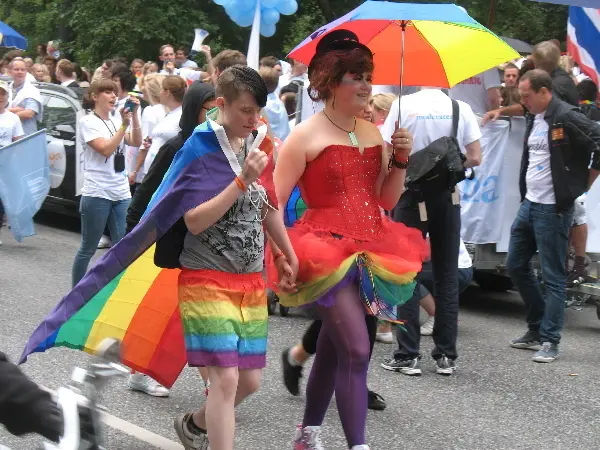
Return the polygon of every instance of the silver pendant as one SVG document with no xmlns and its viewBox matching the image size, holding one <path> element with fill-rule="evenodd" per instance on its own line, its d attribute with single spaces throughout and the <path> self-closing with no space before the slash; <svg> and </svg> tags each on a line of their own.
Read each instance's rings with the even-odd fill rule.
<svg viewBox="0 0 600 450">
<path fill-rule="evenodd" d="M 351 142 L 353 146 L 358 146 L 359 144 L 358 140 L 354 132 L 349 132 L 348 135 Z"/>
</svg>

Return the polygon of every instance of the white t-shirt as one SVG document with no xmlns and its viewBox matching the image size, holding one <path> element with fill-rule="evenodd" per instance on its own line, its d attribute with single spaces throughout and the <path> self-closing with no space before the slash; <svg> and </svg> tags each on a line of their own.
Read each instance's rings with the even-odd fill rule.
<svg viewBox="0 0 600 450">
<path fill-rule="evenodd" d="M 78 138 L 84 150 L 84 183 L 82 189 L 82 196 L 105 198 L 112 201 L 118 201 L 131 198 L 129 184 L 126 171 L 118 173 L 114 171 L 114 152 L 110 157 L 106 158 L 91 148 L 87 143 L 98 138 L 110 139 L 118 130 L 121 125 L 121 118 L 119 114 L 109 115 L 109 120 L 105 121 L 91 112 L 80 120 L 78 126 Z M 120 151 L 125 151 L 124 139 L 119 145 Z"/>
<path fill-rule="evenodd" d="M 529 163 L 526 175 L 526 198 L 532 202 L 544 204 L 555 204 L 556 202 L 552 178 L 552 173 L 550 165 L 550 151 L 548 139 L 549 128 L 548 124 L 544 118 L 545 112 L 535 115 L 533 127 L 528 139 Z"/>
<path fill-rule="evenodd" d="M 461 269 L 467 269 L 472 267 L 472 260 L 462 239 L 460 239 L 459 251 L 458 264 L 458 268 Z"/>
<path fill-rule="evenodd" d="M 494 68 L 473 77 L 467 79 L 450 89 L 450 97 L 456 100 L 460 100 L 468 104 L 476 114 L 485 114 L 489 109 L 487 91 L 492 88 L 501 88 L 501 82 L 498 69 Z"/>
<path fill-rule="evenodd" d="M 0 114 L 0 148 L 7 146 L 13 142 L 13 138 L 18 137 L 24 136 L 24 132 L 22 126 L 21 121 L 17 115 L 7 110 L 4 113 Z"/>
<path fill-rule="evenodd" d="M 449 97 L 441 91 L 436 89 L 424 89 L 416 93 L 402 97 L 401 104 L 401 126 L 408 129 L 412 134 L 414 139 L 412 153 L 423 149 L 437 139 L 444 136 L 452 136 L 452 103 Z M 465 151 L 465 146 L 481 138 L 482 135 L 476 117 L 467 103 L 459 101 L 459 116 L 457 139 L 462 150 Z M 386 142 L 391 143 L 391 137 L 395 130 L 398 116 L 398 106 L 399 102 L 397 98 L 392 104 L 389 115 L 380 130 L 383 138 Z"/>
<path fill-rule="evenodd" d="M 181 106 L 169 112 L 154 128 L 151 134 L 152 142 L 151 146 L 148 151 L 144 164 L 144 171 L 147 173 L 159 150 L 168 140 L 176 136 L 180 132 L 179 124 L 182 112 Z"/>
<path fill-rule="evenodd" d="M 142 140 L 150 136 L 154 128 L 159 122 L 163 120 L 167 113 L 166 108 L 161 104 L 155 104 L 157 105 L 152 105 L 145 108 L 142 114 Z"/>
</svg>

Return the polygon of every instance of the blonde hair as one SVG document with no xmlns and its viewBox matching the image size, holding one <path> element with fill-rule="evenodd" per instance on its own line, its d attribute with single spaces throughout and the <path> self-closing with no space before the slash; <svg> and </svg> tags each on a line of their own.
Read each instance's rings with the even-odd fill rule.
<svg viewBox="0 0 600 450">
<path fill-rule="evenodd" d="M 393 101 L 397 98 L 394 94 L 388 93 L 381 93 L 373 96 L 371 100 L 372 106 L 379 111 L 384 111 L 389 112 L 391 108 Z"/>
<path fill-rule="evenodd" d="M 556 45 L 556 44 L 550 41 L 543 41 L 535 46 L 532 53 L 532 57 L 536 67 L 550 73 L 559 65 L 561 55 L 560 50 Z"/>
<path fill-rule="evenodd" d="M 48 68 L 44 64 L 36 63 L 31 68 L 31 72 L 34 76 L 35 78 L 35 73 L 36 71 L 41 69 L 43 73 L 42 79 L 37 81 L 46 82 L 48 83 L 52 81 L 51 80 L 50 74 Z"/>
<path fill-rule="evenodd" d="M 157 70 L 156 72 L 151 72 L 154 73 L 158 72 L 158 64 L 155 62 L 151 61 L 145 63 L 142 70 L 142 75 L 144 76 L 148 74 L 150 69 L 153 65 L 156 66 Z"/>
<path fill-rule="evenodd" d="M 160 94 L 165 76 L 161 74 L 155 73 L 151 73 L 140 78 L 139 85 L 140 88 L 144 94 L 144 98 L 152 105 L 159 104 L 160 102 Z"/>
</svg>

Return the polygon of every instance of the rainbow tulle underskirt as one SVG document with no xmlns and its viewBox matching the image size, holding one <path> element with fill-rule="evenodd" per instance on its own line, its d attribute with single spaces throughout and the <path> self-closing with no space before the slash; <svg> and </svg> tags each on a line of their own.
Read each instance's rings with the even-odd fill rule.
<svg viewBox="0 0 600 450">
<path fill-rule="evenodd" d="M 382 229 L 377 238 L 366 241 L 342 237 L 329 231 L 302 221 L 297 222 L 288 232 L 300 263 L 298 275 L 298 292 L 293 294 L 277 293 L 281 304 L 290 307 L 298 307 L 315 303 L 329 307 L 335 303 L 338 290 L 352 283 L 358 285 L 360 296 L 369 313 L 376 315 L 383 320 L 399 323 L 402 321 L 396 316 L 396 306 L 403 304 L 412 297 L 415 284 L 414 280 L 428 254 L 428 249 L 420 231 L 384 218 Z M 270 287 L 276 286 L 277 273 L 270 257 L 268 276 Z"/>
</svg>

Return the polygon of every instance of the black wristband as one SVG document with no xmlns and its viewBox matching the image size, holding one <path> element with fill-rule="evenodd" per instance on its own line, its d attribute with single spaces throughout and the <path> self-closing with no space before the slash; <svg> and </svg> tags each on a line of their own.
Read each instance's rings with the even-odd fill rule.
<svg viewBox="0 0 600 450">
<path fill-rule="evenodd" d="M 405 162 L 402 162 L 395 159 L 395 157 L 392 157 L 391 162 L 392 162 L 392 166 L 401 169 L 407 169 L 409 164 L 409 158 L 407 158 Z"/>
</svg>

